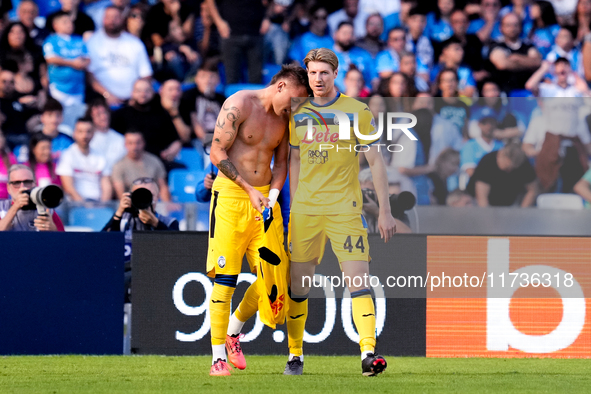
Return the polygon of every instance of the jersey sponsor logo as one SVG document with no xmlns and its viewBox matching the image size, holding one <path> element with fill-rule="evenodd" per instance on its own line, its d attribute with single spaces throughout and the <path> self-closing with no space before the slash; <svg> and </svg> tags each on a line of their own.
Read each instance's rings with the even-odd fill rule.
<svg viewBox="0 0 591 394">
<path fill-rule="evenodd" d="M 328 151 L 326 150 L 309 150 L 308 153 L 308 163 L 311 164 L 325 164 L 329 159 Z"/>
<path fill-rule="evenodd" d="M 226 260 L 224 256 L 220 256 L 218 259 L 217 263 L 220 268 L 224 268 L 226 264 Z"/>
</svg>

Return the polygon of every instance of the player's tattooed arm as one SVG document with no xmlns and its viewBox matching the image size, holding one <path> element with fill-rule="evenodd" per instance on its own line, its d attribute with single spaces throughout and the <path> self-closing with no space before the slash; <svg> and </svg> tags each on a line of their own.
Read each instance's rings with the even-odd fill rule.
<svg viewBox="0 0 591 394">
<path fill-rule="evenodd" d="M 231 180 L 235 182 L 239 175 L 239 174 L 237 170 L 230 160 L 226 159 L 221 161 L 218 165 L 218 169 L 227 177 Z"/>
<path fill-rule="evenodd" d="M 233 141 L 236 135 L 237 131 L 237 124 L 241 118 L 241 111 L 237 106 L 230 104 L 226 101 L 223 106 L 216 123 L 216 141 L 220 142 L 222 137 L 226 139 L 226 141 Z"/>
</svg>

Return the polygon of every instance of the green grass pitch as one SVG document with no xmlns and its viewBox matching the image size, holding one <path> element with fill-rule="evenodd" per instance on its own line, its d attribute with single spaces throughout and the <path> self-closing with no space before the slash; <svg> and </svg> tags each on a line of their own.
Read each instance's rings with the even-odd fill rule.
<svg viewBox="0 0 591 394">
<path fill-rule="evenodd" d="M 186 357 L 140 356 L 16 356 L 0 357 L 0 393 L 241 393 L 360 393 L 488 393 L 492 392 L 539 393 L 587 393 L 591 391 L 591 360 L 577 359 L 454 359 L 400 358 L 388 357 L 388 369 L 381 376 L 370 378 L 362 377 L 359 357 L 336 357 L 306 355 L 304 376 L 282 376 L 287 357 L 279 356 L 247 356 L 248 368 L 242 372 L 234 369 L 231 377 L 212 377 L 208 375 L 211 358 L 206 356 Z"/>
</svg>

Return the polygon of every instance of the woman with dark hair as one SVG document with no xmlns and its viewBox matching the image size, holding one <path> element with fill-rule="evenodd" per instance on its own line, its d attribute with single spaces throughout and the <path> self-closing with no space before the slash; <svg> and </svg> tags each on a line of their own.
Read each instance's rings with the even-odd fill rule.
<svg viewBox="0 0 591 394">
<path fill-rule="evenodd" d="M 440 99 L 435 98 L 434 111 L 455 125 L 464 138 L 467 139 L 468 135 L 467 127 L 470 116 L 470 111 L 468 105 L 459 99 L 458 86 L 458 76 L 456 71 L 447 67 L 438 74 L 434 88 L 437 90 L 433 97 L 443 97 Z"/>
<path fill-rule="evenodd" d="M 2 131 L 0 129 L 0 199 L 7 199 L 9 196 L 7 189 L 8 175 L 8 170 L 12 164 L 16 164 L 17 162 L 15 155 L 11 153 L 6 144 L 6 140 Z"/>
<path fill-rule="evenodd" d="M 145 25 L 147 10 L 148 7 L 145 4 L 139 3 L 131 7 L 126 19 L 125 24 L 125 30 L 134 36 L 141 39 L 143 29 Z"/>
<path fill-rule="evenodd" d="M 433 41 L 442 42 L 451 37 L 454 33 L 450 21 L 450 17 L 455 7 L 455 0 L 437 0 L 437 7 L 434 12 L 429 13 L 426 18 L 426 28 L 423 34 Z"/>
<path fill-rule="evenodd" d="M 28 74 L 33 80 L 35 86 L 41 86 L 43 80 L 47 72 L 47 68 L 42 53 L 41 48 L 37 46 L 29 35 L 28 29 L 20 22 L 12 22 L 7 25 L 0 37 L 0 61 L 10 60 L 14 60 L 18 63 L 21 58 L 24 66 L 28 57 L 32 60 L 32 69 Z M 25 100 L 20 100 L 22 104 L 32 105 L 36 103 L 36 96 L 30 94 L 24 96 Z"/>
<path fill-rule="evenodd" d="M 27 164 L 33 172 L 38 186 L 46 186 L 50 184 L 61 185 L 60 177 L 55 173 L 55 164 L 52 159 L 51 148 L 52 139 L 48 136 L 42 133 L 36 133 L 31 136 L 29 146 L 29 160 Z"/>
<path fill-rule="evenodd" d="M 395 99 L 386 100 L 387 106 L 387 110 L 390 112 L 408 112 L 411 106 L 410 97 L 412 97 L 410 90 L 411 82 L 408 76 L 398 71 L 393 73 L 390 77 L 386 78 L 380 80 L 377 93 L 386 98 L 390 97 Z"/>
<path fill-rule="evenodd" d="M 550 52 L 554 44 L 556 35 L 560 29 L 557 20 L 553 5 L 548 1 L 539 0 L 529 7 L 530 17 L 533 21 L 533 25 L 528 37 L 529 37 L 544 59 L 549 52 Z"/>
</svg>

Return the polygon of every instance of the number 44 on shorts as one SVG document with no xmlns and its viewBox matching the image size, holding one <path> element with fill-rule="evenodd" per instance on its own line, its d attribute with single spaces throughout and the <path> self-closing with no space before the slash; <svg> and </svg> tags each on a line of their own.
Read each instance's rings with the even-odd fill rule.
<svg viewBox="0 0 591 394">
<path fill-rule="evenodd" d="M 346 240 L 343 246 L 343 248 L 349 252 L 350 254 L 353 250 L 353 246 L 352 243 L 351 236 L 347 236 Z M 365 248 L 363 240 L 363 236 L 359 236 L 359 237 L 355 245 L 356 248 L 361 250 L 362 254 L 363 252 L 364 254 Z"/>
</svg>

